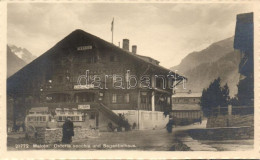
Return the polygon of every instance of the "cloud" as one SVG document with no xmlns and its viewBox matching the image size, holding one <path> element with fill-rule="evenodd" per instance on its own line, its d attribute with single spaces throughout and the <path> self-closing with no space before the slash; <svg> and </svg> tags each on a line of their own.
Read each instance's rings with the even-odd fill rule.
<svg viewBox="0 0 260 160">
<path fill-rule="evenodd" d="M 138 53 L 143 55 L 150 56 L 161 61 L 161 64 L 167 67 L 173 66 L 179 63 L 184 56 L 195 50 L 200 50 L 208 46 L 213 42 L 233 36 L 234 32 L 236 18 L 236 14 L 246 12 L 250 12 L 252 7 L 251 4 L 164 4 L 132 4 L 122 3 L 118 4 L 114 3 L 58 3 L 8 3 L 8 43 L 14 44 L 26 48 L 36 55 L 39 55 L 43 53 L 63 38 L 74 30 L 80 28 L 107 41 L 111 41 L 111 35 L 110 28 L 112 18 L 115 17 L 115 23 L 114 42 L 116 44 L 124 38 L 129 38 L 131 44 L 136 44 L 138 47 Z"/>
</svg>

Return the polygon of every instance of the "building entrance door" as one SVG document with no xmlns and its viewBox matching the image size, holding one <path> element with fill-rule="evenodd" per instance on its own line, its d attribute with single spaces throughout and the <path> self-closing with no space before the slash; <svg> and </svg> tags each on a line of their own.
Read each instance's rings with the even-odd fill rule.
<svg viewBox="0 0 260 160">
<path fill-rule="evenodd" d="M 90 110 L 85 113 L 85 118 L 84 125 L 86 128 L 90 128 L 94 129 L 98 128 L 99 123 L 98 119 L 99 119 L 98 111 L 92 110 Z"/>
</svg>

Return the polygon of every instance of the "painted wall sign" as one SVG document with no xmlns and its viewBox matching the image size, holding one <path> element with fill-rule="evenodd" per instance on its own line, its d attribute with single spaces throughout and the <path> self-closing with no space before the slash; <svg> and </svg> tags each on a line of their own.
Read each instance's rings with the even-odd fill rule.
<svg viewBox="0 0 260 160">
<path fill-rule="evenodd" d="M 79 51 L 88 50 L 92 49 L 92 46 L 90 45 L 88 46 L 81 46 L 77 47 L 78 52 Z"/>
</svg>

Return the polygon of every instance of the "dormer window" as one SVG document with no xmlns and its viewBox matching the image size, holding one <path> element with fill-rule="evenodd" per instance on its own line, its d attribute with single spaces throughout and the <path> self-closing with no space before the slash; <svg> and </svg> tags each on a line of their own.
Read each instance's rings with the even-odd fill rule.
<svg viewBox="0 0 260 160">
<path fill-rule="evenodd" d="M 87 63 L 96 63 L 97 61 L 97 56 L 90 56 L 89 58 L 88 56 Z"/>
</svg>

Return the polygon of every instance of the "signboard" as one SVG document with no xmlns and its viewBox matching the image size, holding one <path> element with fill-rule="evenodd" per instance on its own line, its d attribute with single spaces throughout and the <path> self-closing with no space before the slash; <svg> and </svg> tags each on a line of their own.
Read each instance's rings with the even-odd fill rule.
<svg viewBox="0 0 260 160">
<path fill-rule="evenodd" d="M 78 105 L 78 109 L 81 110 L 89 110 L 90 109 L 90 105 L 86 104 L 87 105 Z"/>
<path fill-rule="evenodd" d="M 128 111 L 128 115 L 135 115 L 135 111 Z"/>
<path fill-rule="evenodd" d="M 92 46 L 90 45 L 88 46 L 81 46 L 77 47 L 78 52 L 79 51 L 88 50 L 92 49 Z"/>
<path fill-rule="evenodd" d="M 94 88 L 94 84 L 89 84 L 85 85 L 74 85 L 74 89 L 76 90 L 85 89 L 89 89 Z"/>
</svg>

